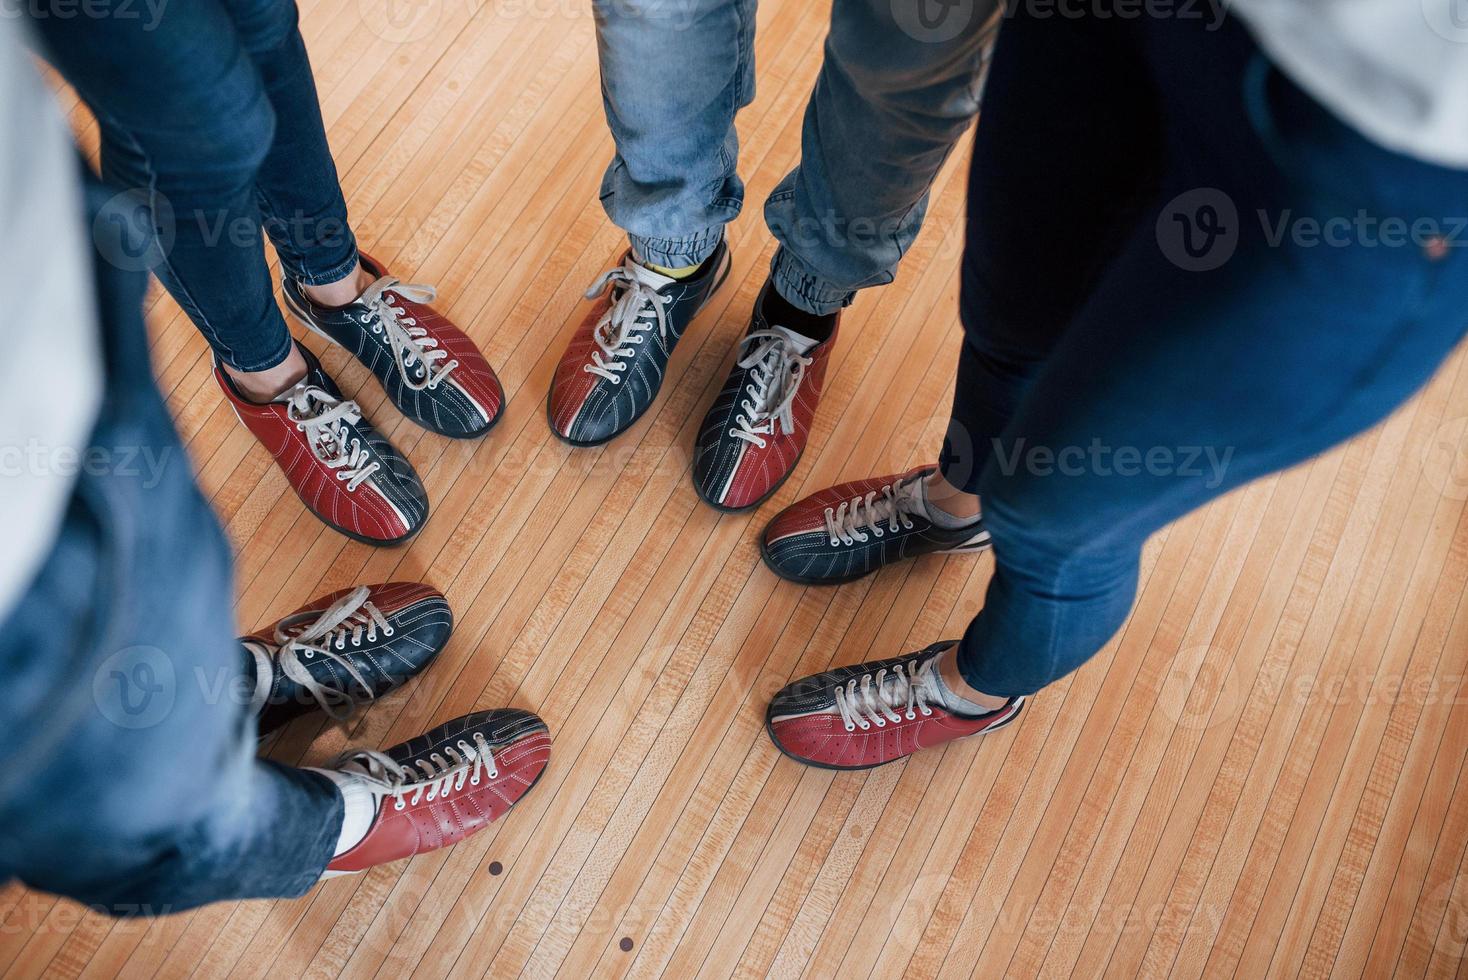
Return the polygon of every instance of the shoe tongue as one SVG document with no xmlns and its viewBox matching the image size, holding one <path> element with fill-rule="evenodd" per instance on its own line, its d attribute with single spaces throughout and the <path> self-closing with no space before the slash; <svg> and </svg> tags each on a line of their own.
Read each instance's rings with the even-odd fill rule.
<svg viewBox="0 0 1468 980">
<path fill-rule="evenodd" d="M 308 369 L 306 376 L 299 382 L 273 399 L 275 403 L 288 404 L 299 397 L 303 396 L 306 389 L 313 387 L 320 387 L 319 381 L 314 376 L 316 372 L 312 369 Z"/>
<path fill-rule="evenodd" d="M 767 329 L 785 336 L 801 355 L 806 355 L 821 342 L 807 337 L 789 328 L 778 325 L 770 325 Z"/>
<path fill-rule="evenodd" d="M 635 267 L 635 273 L 638 279 L 657 291 L 680 280 L 666 275 L 651 268 L 633 253 L 632 260 Z"/>
</svg>

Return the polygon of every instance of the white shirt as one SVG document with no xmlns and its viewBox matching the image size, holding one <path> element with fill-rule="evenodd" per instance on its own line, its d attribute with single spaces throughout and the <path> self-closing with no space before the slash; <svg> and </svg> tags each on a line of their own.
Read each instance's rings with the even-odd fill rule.
<svg viewBox="0 0 1468 980">
<path fill-rule="evenodd" d="M 1468 169 L 1468 5 L 1461 0 L 1228 0 L 1228 9 L 1242 17 L 1267 55 L 1310 95 L 1370 139 L 1394 151 L 1444 166 Z"/>
<path fill-rule="evenodd" d="M 53 546 L 103 395 L 103 369 L 92 279 L 76 151 L 53 99 L 21 41 L 22 21 L 0 16 L 0 296 L 7 307 L 0 328 L 6 335 L 5 353 L 0 358 L 0 523 L 0 622 L 5 619 L 29 585 Z"/>
</svg>

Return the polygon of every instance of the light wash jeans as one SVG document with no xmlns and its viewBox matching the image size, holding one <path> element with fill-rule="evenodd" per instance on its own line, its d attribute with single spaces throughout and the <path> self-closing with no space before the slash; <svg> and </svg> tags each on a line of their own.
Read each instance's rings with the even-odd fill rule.
<svg viewBox="0 0 1468 980">
<path fill-rule="evenodd" d="M 769 196 L 765 217 L 780 246 L 772 262 L 772 276 L 780 295 L 809 312 L 826 315 L 849 303 L 857 289 L 889 282 L 922 223 L 931 182 L 976 112 L 991 43 L 999 21 L 1000 0 L 835 0 L 822 68 L 804 116 L 800 162 Z M 743 185 L 737 174 L 736 112 L 754 99 L 755 0 L 595 0 L 604 105 L 617 150 L 604 178 L 601 197 L 609 218 L 628 233 L 635 251 L 643 261 L 674 267 L 696 264 L 712 253 L 724 228 L 742 209 Z"/>
</svg>

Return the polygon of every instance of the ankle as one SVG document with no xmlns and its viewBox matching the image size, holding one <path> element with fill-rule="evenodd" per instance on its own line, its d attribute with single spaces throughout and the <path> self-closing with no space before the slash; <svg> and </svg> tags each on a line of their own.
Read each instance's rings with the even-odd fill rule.
<svg viewBox="0 0 1468 980">
<path fill-rule="evenodd" d="M 224 369 L 242 396 L 250 401 L 263 404 L 274 400 L 303 380 L 307 372 L 307 364 L 298 347 L 293 343 L 286 359 L 279 364 L 261 371 L 248 372 L 240 371 L 226 364 Z"/>
<path fill-rule="evenodd" d="M 818 342 L 828 339 L 836 326 L 837 313 L 821 314 L 811 313 L 797 306 L 781 295 L 772 281 L 763 292 L 760 302 L 760 312 L 769 324 L 782 326 Z"/>
<path fill-rule="evenodd" d="M 963 701 L 986 712 L 997 710 L 1005 706 L 1010 699 L 1003 697 L 984 693 L 969 685 L 958 669 L 958 653 L 959 645 L 956 643 L 937 655 L 937 668 L 939 677 L 946 690 Z"/>
<path fill-rule="evenodd" d="M 321 284 L 301 284 L 300 288 L 311 302 L 324 308 L 338 308 L 346 306 L 355 301 L 372 282 L 372 276 L 357 262 L 347 276 L 333 283 Z"/>
<path fill-rule="evenodd" d="M 978 495 L 969 493 L 951 485 L 944 477 L 941 470 L 936 470 L 924 481 L 924 495 L 927 503 L 954 518 L 966 521 L 977 520 L 981 515 L 981 500 Z"/>
</svg>

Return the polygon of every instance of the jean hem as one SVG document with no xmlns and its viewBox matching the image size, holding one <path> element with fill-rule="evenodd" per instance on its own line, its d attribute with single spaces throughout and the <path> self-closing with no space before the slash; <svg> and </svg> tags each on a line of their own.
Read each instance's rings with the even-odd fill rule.
<svg viewBox="0 0 1468 980">
<path fill-rule="evenodd" d="M 969 651 L 967 637 L 958 641 L 956 653 L 956 666 L 959 674 L 968 685 L 986 695 L 1011 699 L 1017 697 L 1028 697 L 1038 692 L 1033 690 L 1020 690 L 994 683 L 990 680 L 985 678 L 983 674 L 973 662 L 974 657 Z"/>
<path fill-rule="evenodd" d="M 223 364 L 232 369 L 244 373 L 253 373 L 265 371 L 280 365 L 290 356 L 295 346 L 295 341 L 281 317 L 279 321 L 283 338 L 280 344 L 266 357 L 242 362 L 233 352 L 227 355 L 216 349 L 216 353 Z"/>
<path fill-rule="evenodd" d="M 780 296 L 802 310 L 813 315 L 824 316 L 833 314 L 851 304 L 856 291 L 841 288 L 811 271 L 783 246 L 776 253 L 771 262 L 771 280 Z"/>
<path fill-rule="evenodd" d="M 339 261 L 328 267 L 323 271 L 315 273 L 307 273 L 301 270 L 288 268 L 282 258 L 282 266 L 286 273 L 298 284 L 310 286 L 328 285 L 342 281 L 352 272 L 359 262 L 359 254 L 355 239 L 351 241 L 347 258 Z"/>
<path fill-rule="evenodd" d="M 639 262 L 671 268 L 681 268 L 699 265 L 715 252 L 723 236 L 723 225 L 707 228 L 691 236 L 676 238 L 649 238 L 628 232 L 628 238 L 634 255 Z"/>
</svg>

